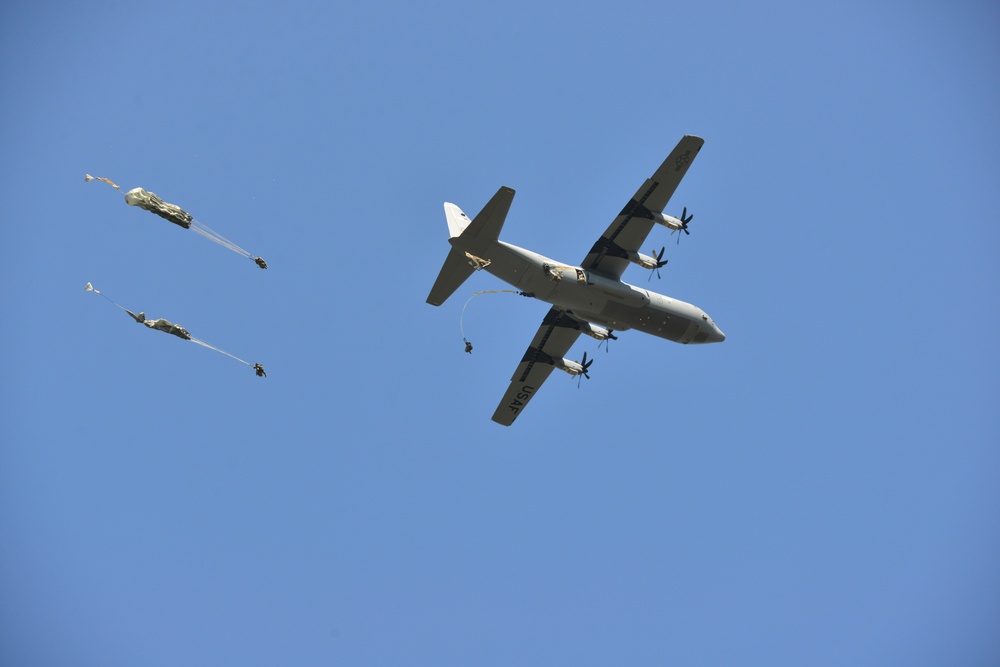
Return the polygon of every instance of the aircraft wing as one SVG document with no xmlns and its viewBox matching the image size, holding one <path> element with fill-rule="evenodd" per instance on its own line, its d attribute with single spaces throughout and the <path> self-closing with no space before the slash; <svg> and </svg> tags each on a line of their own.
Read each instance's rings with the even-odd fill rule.
<svg viewBox="0 0 1000 667">
<path fill-rule="evenodd" d="M 507 391 L 498 406 L 492 418 L 495 422 L 507 426 L 511 425 L 555 368 L 551 360 L 564 358 L 580 334 L 576 322 L 563 310 L 553 306 L 547 314 L 512 377 Z"/>
<path fill-rule="evenodd" d="M 628 258 L 629 252 L 638 252 L 655 223 L 648 216 L 648 212 L 661 213 L 705 141 L 701 137 L 685 135 L 651 178 L 647 179 L 595 244 L 581 264 L 582 268 L 619 280 L 630 262 Z"/>
</svg>

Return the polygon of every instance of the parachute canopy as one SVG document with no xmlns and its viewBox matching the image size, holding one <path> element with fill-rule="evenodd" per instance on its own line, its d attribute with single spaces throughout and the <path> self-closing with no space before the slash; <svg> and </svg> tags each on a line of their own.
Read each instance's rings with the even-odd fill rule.
<svg viewBox="0 0 1000 667">
<path fill-rule="evenodd" d="M 177 205 L 166 203 L 156 195 L 141 188 L 135 188 L 125 193 L 125 200 L 128 205 L 142 208 L 186 229 L 191 227 L 193 217 Z"/>
<path fill-rule="evenodd" d="M 160 318 L 152 320 L 146 318 L 145 313 L 141 312 L 137 315 L 127 310 L 126 311 L 135 321 L 144 325 L 149 328 L 165 332 L 179 337 L 185 340 L 193 340 L 193 338 L 185 328 L 169 321 L 164 318 Z"/>
</svg>

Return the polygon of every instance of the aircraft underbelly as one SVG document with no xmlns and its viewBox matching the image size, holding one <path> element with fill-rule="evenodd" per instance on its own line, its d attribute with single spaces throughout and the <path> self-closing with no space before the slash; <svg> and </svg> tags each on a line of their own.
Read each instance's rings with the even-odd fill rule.
<svg viewBox="0 0 1000 667">
<path fill-rule="evenodd" d="M 553 291 L 555 286 L 545 279 L 541 266 L 545 258 L 524 249 L 499 242 L 491 250 L 488 257 L 490 264 L 486 270 L 521 291 L 535 296 L 543 300 Z"/>
<path fill-rule="evenodd" d="M 567 310 L 588 321 L 619 331 L 633 329 L 672 341 L 684 343 L 693 342 L 700 330 L 698 322 L 703 315 L 702 311 L 693 305 L 615 280 L 561 264 L 539 254 L 498 241 L 489 251 L 487 270 L 524 293 Z"/>
<path fill-rule="evenodd" d="M 677 342 L 684 342 L 692 325 L 692 321 L 685 317 L 652 309 L 646 309 L 637 319 L 633 327 L 637 330 Z"/>
<path fill-rule="evenodd" d="M 652 302 L 648 305 L 640 308 L 631 307 L 610 300 L 600 312 L 590 312 L 582 311 L 577 313 L 589 321 L 620 331 L 631 329 L 676 342 L 685 343 L 692 342 L 699 331 L 699 327 L 695 318 L 697 309 L 689 304 L 671 299 L 655 293 L 649 293 Z"/>
</svg>

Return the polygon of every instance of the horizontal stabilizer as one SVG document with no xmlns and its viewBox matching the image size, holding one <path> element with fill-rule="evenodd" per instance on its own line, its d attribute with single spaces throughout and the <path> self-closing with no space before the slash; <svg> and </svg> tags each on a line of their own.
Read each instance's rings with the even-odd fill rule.
<svg viewBox="0 0 1000 667">
<path fill-rule="evenodd" d="M 444 207 L 448 224 L 452 247 L 426 301 L 430 304 L 437 306 L 443 304 L 476 269 L 472 261 L 475 257 L 469 254 L 496 242 L 510 208 L 515 192 L 512 188 L 501 187 L 481 211 L 471 220 L 454 204 L 446 203 Z M 482 268 L 486 265 L 482 264 L 477 268 Z"/>
<path fill-rule="evenodd" d="M 452 247 L 426 301 L 430 304 L 436 306 L 443 304 L 472 273 L 474 269 L 464 251 Z"/>
</svg>

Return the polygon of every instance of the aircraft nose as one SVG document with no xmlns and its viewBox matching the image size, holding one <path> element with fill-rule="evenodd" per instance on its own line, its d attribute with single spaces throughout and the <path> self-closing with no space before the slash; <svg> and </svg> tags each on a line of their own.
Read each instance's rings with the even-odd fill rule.
<svg viewBox="0 0 1000 667">
<path fill-rule="evenodd" d="M 702 342 L 707 343 L 725 342 L 726 336 L 712 319 L 708 315 L 703 313 L 702 318 L 704 321 L 700 329 Z"/>
</svg>

